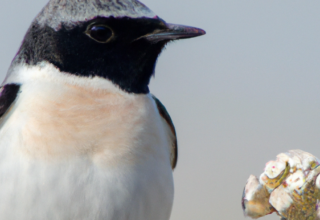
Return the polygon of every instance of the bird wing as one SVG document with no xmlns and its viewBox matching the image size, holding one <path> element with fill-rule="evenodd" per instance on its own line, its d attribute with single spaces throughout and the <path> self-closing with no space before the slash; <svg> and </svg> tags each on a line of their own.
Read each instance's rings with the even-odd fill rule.
<svg viewBox="0 0 320 220">
<path fill-rule="evenodd" d="M 171 153 L 170 158 L 171 156 L 171 161 L 172 169 L 174 169 L 175 168 L 177 164 L 178 154 L 178 149 L 177 138 L 175 128 L 171 118 L 165 107 L 160 101 L 159 99 L 152 95 L 153 99 L 154 99 L 157 106 L 159 112 L 162 118 L 163 118 L 167 125 L 170 130 L 171 134 Z"/>
<path fill-rule="evenodd" d="M 1 87 L 0 88 L 0 117 L 2 117 L 9 109 L 12 104 L 15 100 L 18 94 L 20 87 L 20 85 L 14 84 L 7 84 Z"/>
</svg>

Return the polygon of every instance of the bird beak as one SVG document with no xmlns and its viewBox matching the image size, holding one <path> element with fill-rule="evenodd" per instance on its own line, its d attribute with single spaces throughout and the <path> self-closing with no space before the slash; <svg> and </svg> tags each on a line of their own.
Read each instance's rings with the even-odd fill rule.
<svg viewBox="0 0 320 220">
<path fill-rule="evenodd" d="M 205 34 L 207 33 L 203 30 L 198 28 L 180 25 L 172 24 L 166 24 L 166 28 L 161 30 L 157 30 L 154 32 L 150 34 L 144 36 L 141 38 L 144 38 L 151 42 L 156 43 L 160 42 L 161 41 L 168 41 L 182 39 L 197 37 Z"/>
</svg>

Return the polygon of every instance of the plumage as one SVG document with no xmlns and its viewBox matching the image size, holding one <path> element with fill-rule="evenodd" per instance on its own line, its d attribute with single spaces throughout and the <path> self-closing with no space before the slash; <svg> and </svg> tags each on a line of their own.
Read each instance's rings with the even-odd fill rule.
<svg viewBox="0 0 320 220">
<path fill-rule="evenodd" d="M 140 2 L 135 0 L 51 0 L 32 23 L 10 68 L 1 90 L 0 99 L 0 219 L 13 220 L 90 220 L 169 220 L 174 194 L 172 170 L 176 167 L 178 150 L 176 132 L 171 118 L 163 104 L 154 96 L 149 93 L 149 81 L 154 72 L 156 61 L 163 48 L 169 41 L 203 35 L 205 32 L 200 29 L 166 23 Z"/>
<path fill-rule="evenodd" d="M 16 84 L 7 84 L 3 86 L 2 85 L 0 92 L 0 117 L 2 117 L 8 110 L 12 104 L 15 100 L 18 94 L 20 86 Z"/>
<path fill-rule="evenodd" d="M 178 144 L 177 140 L 176 131 L 172 120 L 164 105 L 161 103 L 159 99 L 158 99 L 154 96 L 152 96 L 155 101 L 156 104 L 159 112 L 161 116 L 164 121 L 164 124 L 170 128 L 168 130 L 167 128 L 170 138 L 171 136 L 171 164 L 173 169 L 176 167 L 178 158 Z"/>
<path fill-rule="evenodd" d="M 137 95 L 124 92 L 105 79 L 80 79 L 75 76 L 60 73 L 53 65 L 47 64 L 44 68 L 22 66 L 15 72 L 17 81 L 10 78 L 21 85 L 18 96 L 10 110 L 5 116 L 5 122 L 0 129 L 0 186 L 0 219 L 15 219 L 16 212 L 25 215 L 16 218 L 25 220 L 50 219 L 107 219 L 169 219 L 173 196 L 173 184 L 170 157 L 171 147 L 171 137 L 160 115 L 156 105 L 151 95 Z M 13 214 L 11 204 L 15 204 Z M 45 217 L 54 213 L 55 217 Z"/>
<path fill-rule="evenodd" d="M 56 30 L 62 28 L 61 23 L 66 27 L 71 28 L 77 25 L 77 23 L 86 21 L 91 20 L 98 17 L 107 17 L 121 18 L 125 17 L 134 18 L 154 18 L 158 16 L 147 7 L 139 1 L 125 0 L 97 0 L 93 1 L 91 0 L 87 1 L 71 0 L 51 0 L 36 18 L 37 23 L 43 26 L 49 26 Z"/>
</svg>

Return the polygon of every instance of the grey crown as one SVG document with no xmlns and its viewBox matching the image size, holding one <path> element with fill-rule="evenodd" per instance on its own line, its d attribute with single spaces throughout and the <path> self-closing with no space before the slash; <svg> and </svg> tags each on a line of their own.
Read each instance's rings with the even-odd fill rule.
<svg viewBox="0 0 320 220">
<path fill-rule="evenodd" d="M 79 22 L 90 20 L 96 17 L 126 17 L 137 18 L 141 17 L 152 18 L 156 16 L 150 9 L 140 2 L 136 0 L 51 0 L 39 14 L 35 20 L 39 25 L 43 26 L 47 25 L 56 30 L 60 29 L 62 23 L 66 29 L 74 27 Z"/>
</svg>

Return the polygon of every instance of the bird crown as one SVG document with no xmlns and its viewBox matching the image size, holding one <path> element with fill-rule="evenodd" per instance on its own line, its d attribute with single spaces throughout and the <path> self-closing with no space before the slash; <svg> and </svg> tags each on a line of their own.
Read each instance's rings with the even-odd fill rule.
<svg viewBox="0 0 320 220">
<path fill-rule="evenodd" d="M 119 17 L 142 18 L 140 17 L 152 18 L 157 17 L 150 9 L 140 2 L 136 0 L 50 0 L 48 4 L 44 8 L 35 19 L 39 25 L 44 26 L 46 25 L 56 30 L 60 29 L 62 25 L 66 28 L 71 28 L 80 22 L 87 21 L 93 19 L 97 17 Z"/>
</svg>

